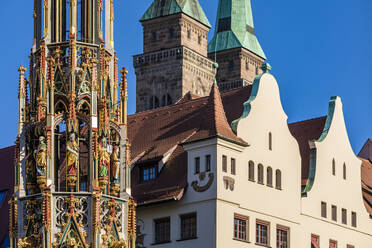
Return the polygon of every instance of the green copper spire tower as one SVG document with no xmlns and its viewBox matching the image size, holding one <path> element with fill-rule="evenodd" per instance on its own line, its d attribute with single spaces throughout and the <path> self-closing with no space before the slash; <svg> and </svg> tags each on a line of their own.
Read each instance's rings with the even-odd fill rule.
<svg viewBox="0 0 372 248">
<path fill-rule="evenodd" d="M 255 35 L 254 28 L 251 4 L 251 0 L 219 0 L 218 12 L 214 37 L 208 45 L 208 53 L 240 47 L 245 48 L 264 59 L 266 59 L 265 55 Z"/>
<path fill-rule="evenodd" d="M 261 66 L 266 57 L 255 35 L 251 3 L 251 0 L 219 0 L 218 11 L 214 36 L 208 45 L 208 52 L 211 59 L 216 56 L 217 61 L 220 65 L 219 74 L 217 78 L 221 90 L 239 87 L 252 83 L 254 78 L 260 71 Z M 238 54 L 240 56 L 234 56 Z"/>
</svg>

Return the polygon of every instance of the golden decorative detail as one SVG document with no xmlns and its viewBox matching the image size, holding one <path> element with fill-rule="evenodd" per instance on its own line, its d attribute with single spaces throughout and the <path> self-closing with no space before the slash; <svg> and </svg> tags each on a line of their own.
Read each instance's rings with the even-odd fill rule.
<svg viewBox="0 0 372 248">
<path fill-rule="evenodd" d="M 127 246 L 126 242 L 125 241 L 121 239 L 120 241 L 114 241 L 110 243 L 109 248 L 126 248 Z"/>
</svg>

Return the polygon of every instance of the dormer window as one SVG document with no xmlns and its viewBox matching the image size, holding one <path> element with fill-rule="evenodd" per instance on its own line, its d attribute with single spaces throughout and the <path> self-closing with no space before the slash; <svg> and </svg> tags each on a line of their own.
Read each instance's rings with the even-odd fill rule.
<svg viewBox="0 0 372 248">
<path fill-rule="evenodd" d="M 150 166 L 142 167 L 140 170 L 140 182 L 143 183 L 155 180 L 157 176 L 157 165 L 154 165 Z"/>
</svg>

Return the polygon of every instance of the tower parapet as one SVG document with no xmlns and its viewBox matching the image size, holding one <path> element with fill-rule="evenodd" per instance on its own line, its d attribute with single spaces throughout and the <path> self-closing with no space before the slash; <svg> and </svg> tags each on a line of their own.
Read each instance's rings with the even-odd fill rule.
<svg viewBox="0 0 372 248">
<path fill-rule="evenodd" d="M 14 196 L 10 204 L 10 229 L 11 247 L 35 247 L 41 244 L 46 247 L 135 247 L 134 203 L 130 194 L 129 145 L 127 137 L 126 87 L 126 70 L 122 70 L 122 82 L 118 83 L 117 68 L 117 58 L 114 51 L 113 30 L 114 12 L 112 0 L 34 0 L 34 33 L 33 46 L 30 58 L 30 75 L 27 80 L 25 73 L 26 68 L 20 66 L 19 91 L 19 127 L 15 163 L 16 178 Z"/>
<path fill-rule="evenodd" d="M 169 105 L 177 101 L 189 92 L 195 94 L 202 96 L 207 96 L 214 76 L 212 65 L 213 61 L 207 58 L 207 37 L 210 27 L 209 21 L 200 5 L 198 0 L 154 0 L 140 20 L 143 27 L 144 47 L 144 53 L 134 56 L 134 67 L 136 72 L 137 84 L 137 91 L 136 106 L 137 112 L 152 109 Z"/>
</svg>

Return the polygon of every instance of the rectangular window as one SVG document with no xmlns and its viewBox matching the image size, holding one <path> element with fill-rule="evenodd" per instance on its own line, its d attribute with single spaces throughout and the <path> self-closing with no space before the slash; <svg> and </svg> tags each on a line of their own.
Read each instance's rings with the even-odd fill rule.
<svg viewBox="0 0 372 248">
<path fill-rule="evenodd" d="M 233 158 L 231 158 L 231 173 L 232 175 L 236 175 L 236 160 Z"/>
<path fill-rule="evenodd" d="M 337 221 L 337 207 L 333 205 L 332 205 L 331 209 L 332 207 L 332 219 L 333 221 Z"/>
<path fill-rule="evenodd" d="M 327 218 L 327 204 L 325 202 L 321 202 L 321 217 L 326 218 Z"/>
<path fill-rule="evenodd" d="M 194 172 L 196 174 L 200 173 L 200 157 L 196 157 L 195 159 Z"/>
<path fill-rule="evenodd" d="M 329 244 L 329 248 L 337 248 L 337 241 L 333 240 L 330 240 Z"/>
<path fill-rule="evenodd" d="M 150 167 L 145 167 L 141 168 L 141 174 L 140 172 L 141 177 L 140 180 L 142 183 L 145 182 L 151 181 L 156 179 L 157 173 L 157 166 L 148 166 Z"/>
<path fill-rule="evenodd" d="M 206 171 L 209 172 L 211 171 L 211 155 L 206 155 L 205 160 L 206 166 L 205 164 L 206 168 Z"/>
<path fill-rule="evenodd" d="M 222 157 L 222 168 L 223 172 L 227 172 L 227 158 L 224 154 Z"/>
<path fill-rule="evenodd" d="M 289 228 L 280 226 L 278 226 L 277 229 L 277 248 L 288 248 L 289 246 Z"/>
<path fill-rule="evenodd" d="M 320 241 L 319 236 L 317 235 L 312 234 L 311 237 L 311 247 L 319 247 Z"/>
<path fill-rule="evenodd" d="M 352 245 L 349 245 L 348 243 L 347 248 L 356 248 Z"/>
<path fill-rule="evenodd" d="M 357 227 L 357 214 L 354 212 L 352 212 L 352 227 Z"/>
<path fill-rule="evenodd" d="M 163 243 L 170 242 L 170 217 L 166 217 L 168 218 L 165 218 L 154 220 L 155 224 L 155 243 L 160 244 L 158 243 Z"/>
<path fill-rule="evenodd" d="M 181 215 L 181 240 L 189 239 L 193 239 L 196 238 L 197 234 L 197 218 L 196 213 L 190 213 L 192 214 Z"/>
<path fill-rule="evenodd" d="M 257 221 L 256 224 L 256 243 L 262 245 L 269 245 L 269 223 L 261 221 Z"/>
<path fill-rule="evenodd" d="M 235 215 L 234 218 L 234 239 L 245 241 L 248 241 L 248 217 L 237 215 Z"/>
<path fill-rule="evenodd" d="M 346 209 L 342 209 L 342 224 L 347 224 L 347 210 Z"/>
</svg>

